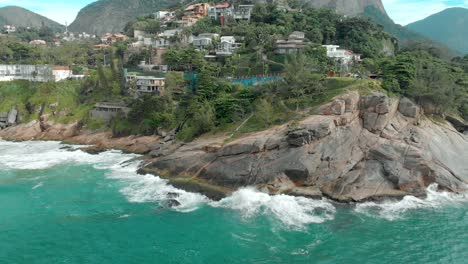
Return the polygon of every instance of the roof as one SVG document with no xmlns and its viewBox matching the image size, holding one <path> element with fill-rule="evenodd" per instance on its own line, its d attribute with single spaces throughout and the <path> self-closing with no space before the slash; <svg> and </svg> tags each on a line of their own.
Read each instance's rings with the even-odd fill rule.
<svg viewBox="0 0 468 264">
<path fill-rule="evenodd" d="M 106 48 L 111 47 L 109 45 L 105 44 L 98 44 L 93 46 L 96 48 Z"/>
<path fill-rule="evenodd" d="M 52 69 L 54 70 L 58 70 L 69 71 L 70 69 L 70 67 L 68 66 L 53 66 Z"/>
<path fill-rule="evenodd" d="M 214 7 L 219 9 L 226 8 L 227 8 L 231 5 L 227 2 L 224 2 L 224 3 L 216 5 Z"/>
</svg>

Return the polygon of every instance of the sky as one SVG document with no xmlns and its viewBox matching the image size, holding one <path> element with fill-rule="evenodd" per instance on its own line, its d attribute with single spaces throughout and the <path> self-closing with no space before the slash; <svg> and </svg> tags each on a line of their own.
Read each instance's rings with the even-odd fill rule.
<svg viewBox="0 0 468 264">
<path fill-rule="evenodd" d="M 468 8 L 468 0 L 382 0 L 389 15 L 398 24 L 406 25 L 412 22 L 420 20 L 430 15 L 441 11 L 450 7 L 463 7 Z M 0 0 L 0 7 L 11 5 L 15 5 L 23 7 L 47 17 L 62 24 L 68 23 L 69 24 L 74 20 L 79 10 L 88 4 L 93 2 L 96 0 Z"/>
</svg>

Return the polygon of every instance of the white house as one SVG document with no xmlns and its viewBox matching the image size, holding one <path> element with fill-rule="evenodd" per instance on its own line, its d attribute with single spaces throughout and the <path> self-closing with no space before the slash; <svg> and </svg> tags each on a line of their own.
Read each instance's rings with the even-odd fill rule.
<svg viewBox="0 0 468 264">
<path fill-rule="evenodd" d="M 16 32 L 16 27 L 11 25 L 6 25 L 2 28 L 4 28 L 4 32 L 7 34 L 13 33 Z"/>
<path fill-rule="evenodd" d="M 216 53 L 217 56 L 231 56 L 241 45 L 241 43 L 236 43 L 236 41 L 235 37 L 231 36 L 222 36 L 220 40 L 220 43 L 217 48 Z"/>
<path fill-rule="evenodd" d="M 155 18 L 155 19 L 159 20 L 163 20 L 173 17 L 175 17 L 175 12 L 169 11 L 160 11 L 153 13 L 153 14 Z"/>
<path fill-rule="evenodd" d="M 361 55 L 357 54 L 352 51 L 343 49 L 339 49 L 339 45 L 323 45 L 327 50 L 327 57 L 333 58 L 334 59 L 342 63 L 343 64 L 350 64 L 354 62 L 357 62 L 361 60 Z"/>
<path fill-rule="evenodd" d="M 55 82 L 59 82 L 60 81 L 70 79 L 73 74 L 71 69 L 67 66 L 53 66 L 52 69 L 52 73 L 54 77 Z"/>
<path fill-rule="evenodd" d="M 23 80 L 35 82 L 49 82 L 55 80 L 53 74 L 51 66 L 47 65 L 0 65 L 0 81 L 4 81 Z"/>
</svg>

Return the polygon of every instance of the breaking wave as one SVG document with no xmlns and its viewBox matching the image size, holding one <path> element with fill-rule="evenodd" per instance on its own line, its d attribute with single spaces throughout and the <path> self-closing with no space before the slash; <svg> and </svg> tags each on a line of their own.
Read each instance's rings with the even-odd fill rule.
<svg viewBox="0 0 468 264">
<path fill-rule="evenodd" d="M 120 151 L 112 150 L 95 155 L 88 154 L 80 150 L 81 146 L 74 146 L 51 141 L 9 142 L 0 140 L 0 168 L 8 170 L 37 170 L 46 169 L 65 164 L 78 165 L 84 164 L 92 166 L 97 169 L 107 170 L 106 177 L 118 181 L 122 186 L 120 191 L 131 203 L 158 203 L 179 212 L 190 212 L 206 206 L 239 212 L 242 217 L 247 220 L 261 215 L 269 216 L 279 220 L 283 225 L 290 227 L 302 227 L 309 224 L 321 223 L 334 219 L 336 209 L 332 202 L 325 199 L 317 200 L 285 195 L 269 195 L 252 188 L 239 189 L 230 196 L 219 201 L 212 201 L 203 195 L 184 191 L 169 185 L 168 181 L 152 175 L 138 175 L 137 170 L 142 165 L 140 161 L 134 159 L 140 155 L 130 154 L 124 154 Z M 423 199 L 408 196 L 399 201 L 369 202 L 358 204 L 353 208 L 355 213 L 386 219 L 392 221 L 403 217 L 406 212 L 421 208 L 437 208 L 450 205 L 468 203 L 468 194 L 456 194 L 444 192 L 437 192 L 437 185 L 431 185 L 427 191 L 427 197 Z M 31 189 L 43 187 L 42 181 Z"/>
<path fill-rule="evenodd" d="M 396 201 L 386 201 L 378 203 L 374 202 L 368 202 L 356 205 L 355 212 L 367 215 L 367 216 L 383 218 L 392 221 L 399 219 L 405 216 L 405 213 L 408 213 L 417 209 L 436 209 L 448 206 L 453 206 L 462 205 L 468 203 L 468 193 L 462 193 L 460 194 L 438 191 L 438 184 L 431 184 L 427 190 L 427 197 L 423 199 L 412 196 L 405 196 L 402 200 Z"/>
<path fill-rule="evenodd" d="M 321 223 L 334 218 L 335 208 L 329 201 L 323 200 L 314 200 L 301 197 L 296 197 L 285 195 L 269 195 L 258 191 L 253 188 L 244 188 L 235 192 L 229 197 L 225 198 L 218 202 L 213 202 L 210 204 L 214 207 L 233 209 L 240 212 L 244 218 L 250 218 L 261 214 L 273 216 L 286 225 L 292 227 L 315 223 Z"/>
</svg>

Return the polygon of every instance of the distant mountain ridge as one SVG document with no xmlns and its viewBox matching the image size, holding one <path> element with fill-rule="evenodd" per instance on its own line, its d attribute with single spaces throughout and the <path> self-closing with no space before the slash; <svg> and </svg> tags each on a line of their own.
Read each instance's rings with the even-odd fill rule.
<svg viewBox="0 0 468 264">
<path fill-rule="evenodd" d="M 176 4 L 179 0 L 99 0 L 81 9 L 74 22 L 70 25 L 69 30 L 75 32 L 86 32 L 94 34 L 101 34 L 109 32 L 118 32 L 122 31 L 127 23 L 139 16 L 153 13 L 172 4 Z"/>
<path fill-rule="evenodd" d="M 382 13 L 387 14 L 384 6 L 382 0 L 357 0 L 353 1 L 347 0 L 301 0 L 303 3 L 310 4 L 310 6 L 317 8 L 328 8 L 334 10 L 339 13 L 350 16 L 355 16 L 359 15 L 363 13 L 367 7 L 374 7 Z"/>
<path fill-rule="evenodd" d="M 12 25 L 18 27 L 32 27 L 39 28 L 43 26 L 46 26 L 56 30 L 63 28 L 63 26 L 56 22 L 43 16 L 26 9 L 16 6 L 8 6 L 0 8 L 0 27 L 3 27 L 5 25 Z"/>
<path fill-rule="evenodd" d="M 410 24 L 405 27 L 419 33 L 424 36 L 444 44 L 455 50 L 464 54 L 468 54 L 468 9 L 462 8 L 450 8 L 443 11 L 416 22 Z"/>
<path fill-rule="evenodd" d="M 122 31 L 125 25 L 136 17 L 152 13 L 183 1 L 181 0 L 99 0 L 82 9 L 79 13 L 75 21 L 70 25 L 69 30 L 76 32 L 84 32 L 100 34 L 108 32 L 117 32 Z M 384 6 L 381 0 L 357 0 L 353 1 L 347 0 L 299 0 L 302 5 L 308 5 L 317 8 L 328 8 L 334 10 L 339 13 L 351 16 L 355 16 L 363 13 L 366 7 L 371 6 L 383 13 L 386 14 Z M 251 0 L 250 3 L 265 3 L 270 0 Z M 286 1 L 280 0 L 275 0 L 280 3 Z"/>
</svg>

